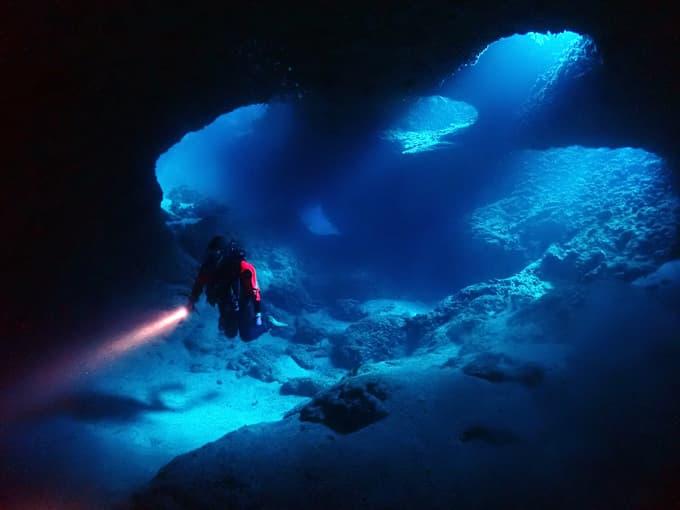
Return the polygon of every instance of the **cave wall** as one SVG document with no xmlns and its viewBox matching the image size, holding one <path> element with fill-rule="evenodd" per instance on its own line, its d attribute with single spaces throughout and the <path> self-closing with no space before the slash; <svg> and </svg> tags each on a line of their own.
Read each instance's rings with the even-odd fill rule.
<svg viewBox="0 0 680 510">
<path fill-rule="evenodd" d="M 21 366 L 34 351 L 89 318 L 94 328 L 99 317 L 154 277 L 172 278 L 171 238 L 164 228 L 159 205 L 161 193 L 154 176 L 155 159 L 188 132 L 204 126 L 219 115 L 241 105 L 301 94 L 312 118 L 326 126 L 347 124 L 355 114 L 380 117 L 405 95 L 431 90 L 446 76 L 496 38 L 518 32 L 570 29 L 593 36 L 605 61 L 600 83 L 600 111 L 569 110 L 569 124 L 611 144 L 643 146 L 676 162 L 680 161 L 676 140 L 679 105 L 678 19 L 669 2 L 617 3 L 591 1 L 537 2 L 530 0 L 462 2 L 431 0 L 420 2 L 324 2 L 294 6 L 266 0 L 254 2 L 194 3 L 182 6 L 125 0 L 109 6 L 88 2 L 5 3 L 0 28 L 1 107 L 5 130 L 0 165 L 3 172 L 0 217 L 7 236 L 1 247 L 5 292 L 0 293 L 1 324 L 6 348 L 5 366 Z M 574 130 L 553 125 L 551 136 L 563 144 Z"/>
</svg>

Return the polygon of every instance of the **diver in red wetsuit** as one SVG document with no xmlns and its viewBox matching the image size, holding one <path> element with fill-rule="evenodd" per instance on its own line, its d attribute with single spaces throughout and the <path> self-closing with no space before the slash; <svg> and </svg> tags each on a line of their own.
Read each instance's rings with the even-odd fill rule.
<svg viewBox="0 0 680 510">
<path fill-rule="evenodd" d="M 207 302 L 212 306 L 218 305 L 219 315 L 219 328 L 228 338 L 234 338 L 238 333 L 243 341 L 253 341 L 268 329 L 261 317 L 261 295 L 254 266 L 245 260 L 245 253 L 233 239 L 228 244 L 222 236 L 216 236 L 209 243 L 207 252 L 192 289 L 187 307 L 191 311 L 205 288 Z"/>
</svg>

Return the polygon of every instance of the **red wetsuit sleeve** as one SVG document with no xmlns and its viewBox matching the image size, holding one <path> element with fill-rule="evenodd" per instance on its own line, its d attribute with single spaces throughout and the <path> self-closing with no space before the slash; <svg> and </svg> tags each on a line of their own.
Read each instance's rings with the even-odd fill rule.
<svg viewBox="0 0 680 510">
<path fill-rule="evenodd" d="M 253 265 L 243 260 L 241 263 L 241 280 L 248 295 L 253 296 L 256 314 L 260 309 L 260 300 L 261 302 L 260 289 L 257 280 L 256 271 Z"/>
</svg>

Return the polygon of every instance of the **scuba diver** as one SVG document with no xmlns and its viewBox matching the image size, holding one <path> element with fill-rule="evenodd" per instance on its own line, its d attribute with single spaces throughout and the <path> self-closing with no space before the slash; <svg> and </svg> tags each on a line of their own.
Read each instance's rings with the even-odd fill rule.
<svg viewBox="0 0 680 510">
<path fill-rule="evenodd" d="M 246 254 L 233 238 L 228 244 L 223 236 L 216 236 L 210 241 L 205 257 L 193 286 L 187 305 L 188 312 L 192 311 L 205 288 L 207 302 L 212 306 L 217 305 L 219 312 L 219 329 L 229 338 L 234 338 L 238 333 L 243 341 L 248 342 L 254 340 L 269 329 L 267 324 L 262 320 L 260 291 L 254 266 L 245 260 Z"/>
</svg>

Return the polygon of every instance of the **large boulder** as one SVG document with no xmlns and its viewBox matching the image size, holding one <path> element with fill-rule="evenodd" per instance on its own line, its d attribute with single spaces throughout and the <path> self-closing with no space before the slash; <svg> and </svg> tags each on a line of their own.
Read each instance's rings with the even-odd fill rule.
<svg viewBox="0 0 680 510">
<path fill-rule="evenodd" d="M 313 401 L 301 408 L 299 415 L 301 421 L 317 422 L 325 425 L 336 432 L 343 434 L 355 432 L 383 418 L 389 414 L 384 402 L 388 397 L 388 391 L 386 385 L 374 377 L 360 377 L 346 380 L 316 397 Z"/>
<path fill-rule="evenodd" d="M 362 364 L 396 358 L 405 354 L 406 334 L 404 317 L 396 315 L 381 315 L 367 318 L 350 325 L 343 333 L 331 335 L 332 350 L 330 356 L 332 363 L 339 368 L 355 369 Z"/>
</svg>

